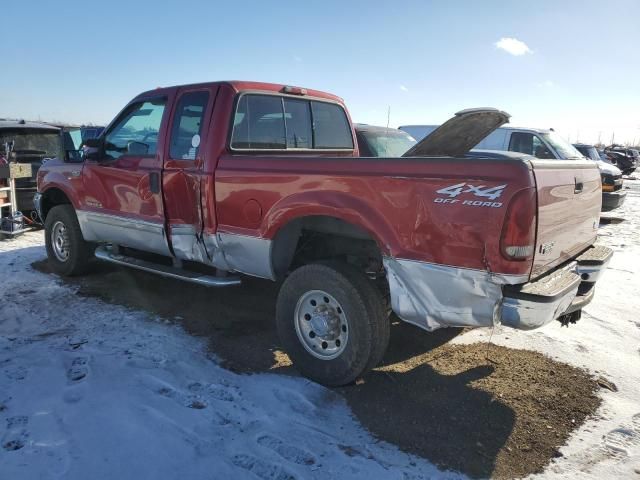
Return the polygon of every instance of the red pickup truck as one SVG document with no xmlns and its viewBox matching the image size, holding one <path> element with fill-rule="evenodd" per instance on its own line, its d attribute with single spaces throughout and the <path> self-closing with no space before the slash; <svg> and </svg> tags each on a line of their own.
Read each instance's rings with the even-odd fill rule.
<svg viewBox="0 0 640 480">
<path fill-rule="evenodd" d="M 85 271 L 91 257 L 214 287 L 238 285 L 245 274 L 283 282 L 277 300 L 277 328 L 283 345 L 297 367 L 308 377 L 329 386 L 349 383 L 381 361 L 389 340 L 388 303 L 399 318 L 429 331 L 443 327 L 485 327 L 500 323 L 519 329 L 533 329 L 555 320 L 574 322 L 593 295 L 595 283 L 611 256 L 611 250 L 594 246 L 601 202 L 599 173 L 592 161 L 540 160 L 517 152 L 468 156 L 468 151 L 491 131 L 509 120 L 507 114 L 493 108 L 462 111 L 400 158 L 360 158 L 352 123 L 341 98 L 319 91 L 281 85 L 235 81 L 162 88 L 142 93 L 130 102 L 97 139 L 87 141 L 83 162 L 51 160 L 39 170 L 36 205 L 44 224 L 49 263 L 59 274 L 72 275 Z"/>
</svg>

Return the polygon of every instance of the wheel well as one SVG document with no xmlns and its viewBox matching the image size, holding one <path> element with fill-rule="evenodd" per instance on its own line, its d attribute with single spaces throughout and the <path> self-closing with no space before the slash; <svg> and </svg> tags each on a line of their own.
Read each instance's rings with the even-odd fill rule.
<svg viewBox="0 0 640 480">
<path fill-rule="evenodd" d="M 57 188 L 51 188 L 42 193 L 41 204 L 41 211 L 42 219 L 43 223 L 49 211 L 55 206 L 63 204 L 71 204 L 71 202 L 65 193 L 61 190 Z"/>
<path fill-rule="evenodd" d="M 371 275 L 384 275 L 381 250 L 376 240 L 364 229 L 340 219 L 328 216 L 310 216 L 294 220 L 279 230 L 275 237 L 271 253 L 273 269 L 277 277 L 282 278 L 288 271 L 301 265 L 329 259 L 340 259 L 355 266 Z"/>
</svg>

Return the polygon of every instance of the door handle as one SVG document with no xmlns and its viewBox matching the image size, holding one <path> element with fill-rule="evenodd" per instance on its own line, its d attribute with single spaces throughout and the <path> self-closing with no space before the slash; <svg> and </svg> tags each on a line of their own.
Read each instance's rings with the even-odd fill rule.
<svg viewBox="0 0 640 480">
<path fill-rule="evenodd" d="M 583 184 L 582 182 L 578 182 L 576 178 L 575 182 L 574 193 L 577 194 L 581 193 L 583 190 Z"/>
<path fill-rule="evenodd" d="M 149 175 L 150 189 L 151 193 L 160 193 L 160 176 L 158 172 L 151 172 Z"/>
</svg>

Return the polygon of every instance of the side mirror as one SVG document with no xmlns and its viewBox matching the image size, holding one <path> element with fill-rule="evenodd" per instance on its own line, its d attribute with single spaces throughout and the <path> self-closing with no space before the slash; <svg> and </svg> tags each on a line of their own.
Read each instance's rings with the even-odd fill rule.
<svg viewBox="0 0 640 480">
<path fill-rule="evenodd" d="M 93 160 L 98 160 L 104 156 L 104 142 L 100 139 L 94 138 L 92 139 L 88 139 L 83 142 L 83 146 L 82 150 L 84 159 Z"/>
</svg>

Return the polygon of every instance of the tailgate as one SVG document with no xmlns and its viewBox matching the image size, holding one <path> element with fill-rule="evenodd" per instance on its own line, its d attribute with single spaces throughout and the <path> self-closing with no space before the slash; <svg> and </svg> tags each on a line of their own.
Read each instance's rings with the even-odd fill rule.
<svg viewBox="0 0 640 480">
<path fill-rule="evenodd" d="M 533 280 L 558 265 L 576 256 L 595 241 L 601 206 L 601 186 L 600 173 L 595 162 L 578 160 L 549 160 L 533 159 L 532 163 L 537 186 L 538 211 L 536 245 L 532 273 Z"/>
</svg>

